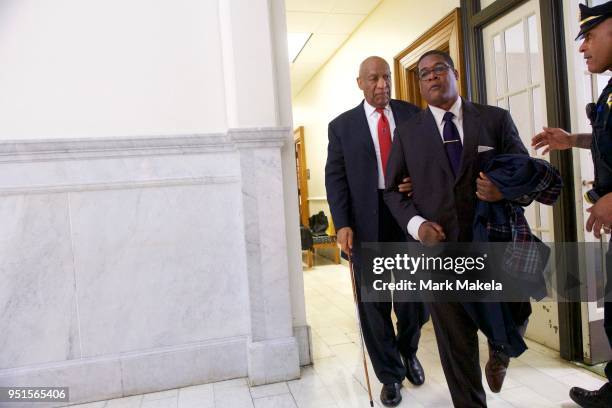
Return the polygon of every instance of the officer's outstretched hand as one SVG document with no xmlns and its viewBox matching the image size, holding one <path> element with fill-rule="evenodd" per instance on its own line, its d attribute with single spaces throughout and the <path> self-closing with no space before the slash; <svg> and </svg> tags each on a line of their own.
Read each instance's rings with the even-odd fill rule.
<svg viewBox="0 0 612 408">
<path fill-rule="evenodd" d="M 610 229 L 612 222 L 612 193 L 608 193 L 602 197 L 591 207 L 587 211 L 590 215 L 586 223 L 586 228 L 588 232 L 592 231 L 595 237 L 599 239 L 601 236 L 601 232 L 602 228 L 605 233 L 610 233 Z"/>
<path fill-rule="evenodd" d="M 564 150 L 573 147 L 573 140 L 570 134 L 564 130 L 559 128 L 551 128 L 543 127 L 543 131 L 532 138 L 532 142 L 531 144 L 536 150 L 543 147 L 542 156 L 552 150 Z"/>
</svg>

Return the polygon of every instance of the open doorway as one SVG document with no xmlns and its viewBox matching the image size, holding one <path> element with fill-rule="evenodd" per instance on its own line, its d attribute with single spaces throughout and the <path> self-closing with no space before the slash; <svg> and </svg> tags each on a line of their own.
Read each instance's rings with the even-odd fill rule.
<svg viewBox="0 0 612 408">
<path fill-rule="evenodd" d="M 332 261 L 336 264 L 340 264 L 340 252 L 337 245 L 335 229 L 331 218 L 323 209 L 312 215 L 310 213 L 308 189 L 309 170 L 307 166 L 304 130 L 304 126 L 300 126 L 294 130 L 294 141 L 299 204 L 301 237 L 302 241 L 303 261 L 309 269 L 317 263 Z"/>
</svg>

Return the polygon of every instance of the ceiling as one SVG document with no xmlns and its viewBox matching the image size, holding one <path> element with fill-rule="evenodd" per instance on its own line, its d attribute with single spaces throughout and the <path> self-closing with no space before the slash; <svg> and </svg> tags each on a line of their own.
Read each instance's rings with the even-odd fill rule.
<svg viewBox="0 0 612 408">
<path fill-rule="evenodd" d="M 292 96 L 297 95 L 308 82 L 331 57 L 340 46 L 347 40 L 350 35 L 368 15 L 382 0 L 285 0 L 288 32 L 312 33 L 311 37 L 291 67 L 291 76 Z"/>
</svg>

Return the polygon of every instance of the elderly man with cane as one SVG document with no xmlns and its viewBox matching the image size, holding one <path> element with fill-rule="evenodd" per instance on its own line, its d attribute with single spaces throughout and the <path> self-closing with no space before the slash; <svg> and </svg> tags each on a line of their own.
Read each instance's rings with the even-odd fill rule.
<svg viewBox="0 0 612 408">
<path fill-rule="evenodd" d="M 357 84 L 363 92 L 365 100 L 356 107 L 342 114 L 330 122 L 328 132 L 329 139 L 325 178 L 327 197 L 340 246 L 345 256 L 349 256 L 354 279 L 356 300 L 362 333 L 376 376 L 383 385 L 380 396 L 381 402 L 386 406 L 397 406 L 401 400 L 400 390 L 404 376 L 416 386 L 424 383 L 423 369 L 416 355 L 421 327 L 429 319 L 423 303 L 362 302 L 360 297 L 361 271 L 361 242 L 394 242 L 406 240 L 406 234 L 395 222 L 383 200 L 384 182 L 384 171 L 391 148 L 394 129 L 419 111 L 416 106 L 390 98 L 391 84 L 390 67 L 384 59 L 374 56 L 365 59 L 360 66 Z M 391 317 L 392 307 L 397 317 L 397 335 L 394 329 Z M 409 183 L 404 179 L 403 192 L 408 189 Z"/>
</svg>

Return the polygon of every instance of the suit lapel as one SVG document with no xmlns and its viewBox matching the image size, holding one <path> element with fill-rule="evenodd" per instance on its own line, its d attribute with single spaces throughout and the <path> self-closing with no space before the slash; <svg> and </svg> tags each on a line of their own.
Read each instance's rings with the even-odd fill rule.
<svg viewBox="0 0 612 408">
<path fill-rule="evenodd" d="M 457 175 L 455 183 L 457 183 L 465 173 L 467 169 L 471 168 L 473 163 L 477 158 L 477 150 L 480 131 L 480 115 L 470 102 L 463 99 L 462 101 L 463 119 L 463 148 L 461 164 L 459 174 Z"/>
<path fill-rule="evenodd" d="M 401 118 L 402 120 L 404 115 L 401 115 L 397 108 L 393 99 L 391 99 L 389 105 L 392 112 L 394 123 L 395 121 L 396 128 L 401 122 Z"/>
<path fill-rule="evenodd" d="M 426 146 L 426 151 L 432 152 L 435 157 L 434 158 L 441 166 L 450 178 L 454 178 L 446 152 L 439 130 L 434 117 L 429 108 L 427 108 L 423 113 L 421 122 L 423 129 L 423 134 L 427 135 L 425 140 Z"/>
<path fill-rule="evenodd" d="M 364 106 L 364 102 L 363 102 L 355 108 L 354 111 L 356 117 L 355 120 L 356 125 L 355 130 L 356 137 L 359 141 L 361 143 L 365 144 L 366 150 L 372 158 L 376 161 L 376 153 L 374 144 L 370 130 L 365 111 Z"/>
</svg>

